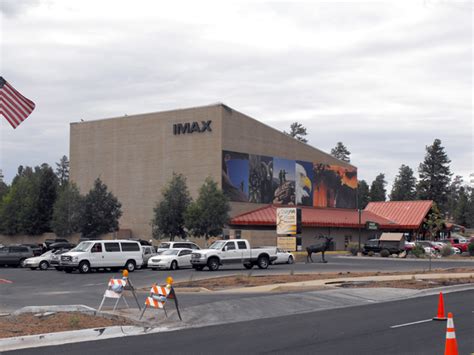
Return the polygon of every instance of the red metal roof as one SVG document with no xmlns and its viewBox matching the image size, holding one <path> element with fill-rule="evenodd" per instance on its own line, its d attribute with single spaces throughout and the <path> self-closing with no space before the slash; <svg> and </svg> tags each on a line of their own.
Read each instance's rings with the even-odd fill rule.
<svg viewBox="0 0 474 355">
<path fill-rule="evenodd" d="M 394 222 L 400 226 L 400 228 L 409 229 L 417 229 L 422 223 L 427 214 L 430 210 L 434 202 L 430 200 L 419 200 L 417 201 L 399 201 L 377 202 L 370 202 L 367 206 L 364 211 L 367 211 L 390 220 Z"/>
<path fill-rule="evenodd" d="M 384 229 L 418 229 L 433 203 L 432 201 L 392 201 L 390 202 L 371 202 L 361 213 L 361 224 L 363 227 L 368 220 L 379 224 L 379 228 Z M 322 208 L 306 207 L 299 207 L 302 211 L 302 225 L 306 227 L 326 227 L 359 228 L 358 218 L 359 220 L 358 211 L 353 209 Z M 289 206 L 283 206 L 269 205 L 237 216 L 231 219 L 230 225 L 265 226 L 276 226 L 276 208 Z"/>
<path fill-rule="evenodd" d="M 359 227 L 358 218 L 358 210 L 347 209 L 325 208 L 299 207 L 302 211 L 302 225 L 306 227 L 338 227 L 355 228 Z M 276 226 L 276 209 L 283 206 L 268 205 L 262 208 L 242 214 L 231 219 L 230 225 L 255 225 L 264 226 L 262 225 L 272 226 Z M 392 221 L 367 211 L 362 211 L 361 216 L 361 225 L 365 225 L 368 220 L 379 224 L 380 228 L 391 228 L 398 227 Z"/>
</svg>

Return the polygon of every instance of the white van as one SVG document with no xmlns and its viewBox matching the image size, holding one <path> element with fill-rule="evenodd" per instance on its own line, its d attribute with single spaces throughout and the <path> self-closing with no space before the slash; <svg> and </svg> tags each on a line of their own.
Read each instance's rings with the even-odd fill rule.
<svg viewBox="0 0 474 355">
<path fill-rule="evenodd" d="M 76 247 L 70 251 L 61 255 L 60 265 L 67 274 L 78 268 L 81 273 L 88 273 L 91 269 L 104 268 L 108 268 L 117 269 L 124 268 L 132 273 L 137 267 L 141 267 L 143 263 L 143 259 L 142 248 L 139 242 L 128 240 L 92 240 L 82 242 Z"/>
</svg>

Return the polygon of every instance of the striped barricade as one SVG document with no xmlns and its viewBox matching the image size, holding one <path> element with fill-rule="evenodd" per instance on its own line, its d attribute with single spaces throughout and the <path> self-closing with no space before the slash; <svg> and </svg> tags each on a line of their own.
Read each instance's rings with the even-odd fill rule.
<svg viewBox="0 0 474 355">
<path fill-rule="evenodd" d="M 135 290 L 129 278 L 127 277 L 123 277 L 120 279 L 113 279 L 115 278 L 110 279 L 108 283 L 107 288 L 104 293 L 103 298 L 98 309 L 100 311 L 107 297 L 108 298 L 116 299 L 116 301 L 113 310 L 115 310 L 121 298 L 129 309 L 129 306 L 124 296 L 124 291 L 131 291 L 135 299 L 139 309 L 142 309 L 139 303 L 136 295 Z"/>
<path fill-rule="evenodd" d="M 169 284 L 164 286 L 153 285 L 150 290 L 150 294 L 145 300 L 145 306 L 141 315 L 140 319 L 142 318 L 147 308 L 163 309 L 167 318 L 168 318 L 165 306 L 166 301 L 170 299 L 174 300 L 178 316 L 182 320 L 178 306 L 178 302 L 173 287 Z"/>
</svg>

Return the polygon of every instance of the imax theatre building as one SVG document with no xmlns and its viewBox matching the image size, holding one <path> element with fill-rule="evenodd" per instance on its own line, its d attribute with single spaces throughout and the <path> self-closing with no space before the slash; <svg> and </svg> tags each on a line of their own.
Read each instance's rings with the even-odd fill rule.
<svg viewBox="0 0 474 355">
<path fill-rule="evenodd" d="M 315 235 L 330 235 L 334 238 L 336 249 L 343 249 L 348 243 L 357 239 L 358 228 L 368 220 L 378 223 L 382 230 L 390 221 L 368 211 L 363 211 L 360 223 L 356 204 L 357 168 L 307 144 L 301 142 L 248 116 L 221 104 L 208 106 L 73 123 L 70 128 L 70 176 L 84 194 L 88 192 L 96 178 L 100 177 L 122 204 L 123 215 L 120 220 L 120 229 L 128 231 L 134 237 L 151 238 L 151 220 L 153 216 L 153 209 L 160 198 L 163 187 L 169 182 L 174 172 L 183 174 L 186 178 L 188 187 L 193 198 L 197 197 L 199 188 L 208 176 L 218 183 L 229 198 L 231 207 L 231 221 L 225 232 L 225 238 L 247 238 L 255 245 L 276 245 L 276 208 L 283 206 L 301 207 L 303 224 L 302 241 L 303 246 L 311 244 Z M 362 235 L 364 241 L 375 233 L 363 230 Z"/>
</svg>

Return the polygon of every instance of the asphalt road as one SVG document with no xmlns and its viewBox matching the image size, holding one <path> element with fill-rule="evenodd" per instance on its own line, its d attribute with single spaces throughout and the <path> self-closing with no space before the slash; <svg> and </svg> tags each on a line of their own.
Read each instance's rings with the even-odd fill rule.
<svg viewBox="0 0 474 355">
<path fill-rule="evenodd" d="M 442 354 L 444 350 L 446 330 L 446 323 L 432 321 L 393 328 L 393 326 L 429 319 L 436 313 L 437 296 L 429 296 L 400 301 L 383 303 L 266 319 L 147 335 L 24 350 L 16 351 L 10 354 L 46 354 L 57 353 L 73 355 L 91 354 L 152 353 L 211 354 L 215 353 L 238 354 L 246 353 L 273 354 L 423 354 Z M 454 314 L 454 320 L 458 345 L 460 354 L 471 354 L 474 350 L 474 306 L 472 302 L 474 290 L 448 294 L 445 299 L 446 309 Z"/>
<path fill-rule="evenodd" d="M 54 270 L 44 271 L 14 268 L 0 268 L 0 311 L 11 311 L 28 305 L 54 305 L 83 304 L 96 308 L 99 304 L 108 280 L 114 276 L 120 277 L 120 273 L 104 272 L 95 272 L 88 274 L 68 274 Z M 429 268 L 426 260 L 376 258 L 366 258 L 344 257 L 329 255 L 327 264 L 319 263 L 308 264 L 298 263 L 291 265 L 272 265 L 266 270 L 255 269 L 251 270 L 252 275 L 262 275 L 317 272 L 321 273 L 340 272 L 375 271 L 421 271 Z M 171 276 L 177 281 L 183 281 L 237 274 L 248 275 L 250 271 L 240 268 L 227 266 L 216 272 L 204 271 L 200 272 L 190 269 L 171 271 L 138 270 L 129 276 L 136 288 L 148 287 L 155 283 L 164 283 L 167 276 Z M 456 261 L 434 260 L 432 264 L 433 268 L 469 267 L 474 269 L 474 261 Z M 201 295 L 197 296 L 184 294 L 180 297 L 187 304 L 205 303 L 223 295 Z M 2 283 L 1 279 L 10 281 L 13 283 Z M 238 297 L 229 295 L 227 297 Z"/>
</svg>

